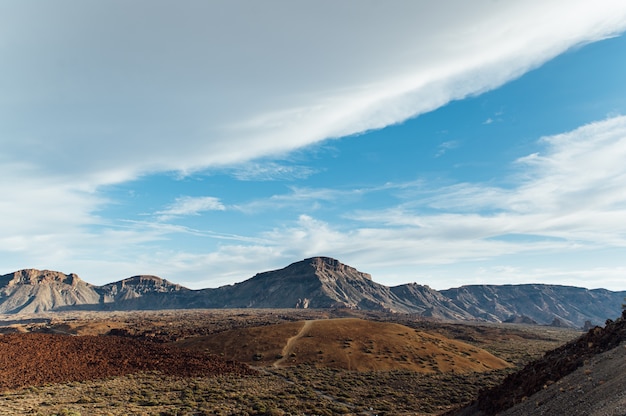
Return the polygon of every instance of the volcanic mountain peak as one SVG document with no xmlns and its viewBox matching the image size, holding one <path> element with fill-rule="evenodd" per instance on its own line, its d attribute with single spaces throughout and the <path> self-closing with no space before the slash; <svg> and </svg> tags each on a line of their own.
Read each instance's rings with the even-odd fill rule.
<svg viewBox="0 0 626 416">
<path fill-rule="evenodd" d="M 371 275 L 366 273 L 361 272 L 354 268 L 346 265 L 333 258 L 325 257 L 313 257 L 293 263 L 282 269 L 275 270 L 259 273 L 249 280 L 254 281 L 261 280 L 265 281 L 270 280 L 274 282 L 301 282 L 305 280 L 309 281 L 334 282 L 338 280 L 346 280 L 371 281 Z"/>
<path fill-rule="evenodd" d="M 346 275 L 363 278 L 371 281 L 371 275 L 366 273 L 361 272 L 354 268 L 346 265 L 333 258 L 325 257 L 313 257 L 302 261 L 302 263 L 308 263 L 313 267 L 315 271 L 325 276 L 332 277 L 338 275 L 336 274 Z"/>
<path fill-rule="evenodd" d="M 371 275 L 366 273 L 361 272 L 354 268 L 344 264 L 335 259 L 327 257 L 313 257 L 292 264 L 288 266 L 283 270 L 293 276 L 311 274 L 315 276 L 322 282 L 332 282 L 340 279 L 357 280 L 364 280 L 371 281 Z"/>
<path fill-rule="evenodd" d="M 7 275 L 3 276 L 2 286 L 29 285 L 41 285 L 57 283 L 61 283 L 73 286 L 79 283 L 89 284 L 83 282 L 76 274 L 72 273 L 68 275 L 55 271 L 31 269 L 23 269 Z"/>
<path fill-rule="evenodd" d="M 35 313 L 70 307 L 77 305 L 97 303 L 99 298 L 94 286 L 83 281 L 75 274 L 67 275 L 59 272 L 44 270 L 27 269 L 0 276 L 0 313 Z"/>
</svg>

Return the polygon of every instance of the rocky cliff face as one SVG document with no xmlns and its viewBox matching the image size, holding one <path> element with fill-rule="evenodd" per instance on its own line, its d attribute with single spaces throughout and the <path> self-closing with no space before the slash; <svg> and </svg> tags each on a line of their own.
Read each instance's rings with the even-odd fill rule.
<svg viewBox="0 0 626 416">
<path fill-rule="evenodd" d="M 0 277 L 0 284 L 3 286 L 7 286 L 11 287 L 19 285 L 29 285 L 52 284 L 65 284 L 73 286 L 84 282 L 74 273 L 67 275 L 59 272 L 46 270 L 41 271 L 34 269 L 25 269 Z"/>
</svg>

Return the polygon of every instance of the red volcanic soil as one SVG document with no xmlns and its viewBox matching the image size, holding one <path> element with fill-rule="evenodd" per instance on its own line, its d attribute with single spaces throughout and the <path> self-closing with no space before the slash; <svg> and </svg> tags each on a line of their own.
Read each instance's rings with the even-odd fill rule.
<svg viewBox="0 0 626 416">
<path fill-rule="evenodd" d="M 114 336 L 74 336 L 34 333 L 10 334 L 0 336 L 0 390 L 12 389 L 29 386 L 106 378 L 140 372 L 157 371 L 165 375 L 178 376 L 211 376 L 229 373 L 244 375 L 257 373 L 245 365 L 206 354 L 169 348 L 163 345 Z"/>
</svg>

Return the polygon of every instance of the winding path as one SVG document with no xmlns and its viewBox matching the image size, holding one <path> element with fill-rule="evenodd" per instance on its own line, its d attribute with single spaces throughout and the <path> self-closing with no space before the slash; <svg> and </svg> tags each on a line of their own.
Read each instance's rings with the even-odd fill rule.
<svg viewBox="0 0 626 416">
<path fill-rule="evenodd" d="M 301 338 L 307 335 L 314 321 L 315 320 L 305 320 L 304 324 L 298 333 L 294 336 L 288 339 L 286 343 L 281 352 L 281 357 L 272 364 L 272 367 L 278 367 L 289 358 L 290 355 L 293 351 L 293 346 L 296 341 Z"/>
</svg>

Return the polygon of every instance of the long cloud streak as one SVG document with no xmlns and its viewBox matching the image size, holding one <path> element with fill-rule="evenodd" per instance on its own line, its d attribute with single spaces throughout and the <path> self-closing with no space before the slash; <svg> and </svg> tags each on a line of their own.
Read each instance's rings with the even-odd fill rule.
<svg viewBox="0 0 626 416">
<path fill-rule="evenodd" d="M 493 88 L 578 44 L 598 40 L 626 28 L 626 4 L 609 0 L 593 3 L 582 1 L 491 2 L 394 2 L 381 4 L 318 2 L 307 4 L 277 1 L 259 4 L 235 2 L 220 3 L 190 2 L 183 6 L 161 1 L 92 3 L 65 1 L 43 4 L 35 15 L 29 6 L 16 3 L 5 7 L 2 70 L 4 81 L 2 145 L 6 157 L 29 154 L 29 162 L 44 173 L 79 175 L 91 186 L 127 180 L 149 171 L 198 169 L 291 150 L 330 137 L 339 137 L 393 124 L 456 99 Z M 65 19 L 70 10 L 76 19 Z"/>
</svg>

